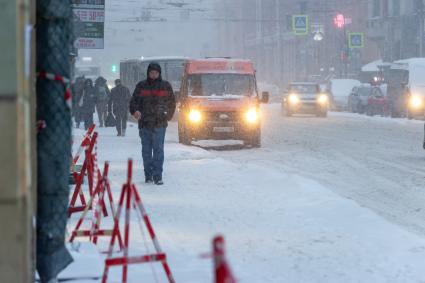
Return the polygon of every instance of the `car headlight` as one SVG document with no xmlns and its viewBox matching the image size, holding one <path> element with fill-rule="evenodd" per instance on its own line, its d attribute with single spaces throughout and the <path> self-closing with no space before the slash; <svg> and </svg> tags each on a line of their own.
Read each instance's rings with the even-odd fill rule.
<svg viewBox="0 0 425 283">
<path fill-rule="evenodd" d="M 290 94 L 288 98 L 288 99 L 291 104 L 295 104 L 299 103 L 300 99 L 299 99 L 298 95 L 294 94 Z"/>
<path fill-rule="evenodd" d="M 320 94 L 317 99 L 317 100 L 320 104 L 324 104 L 328 103 L 328 96 L 325 94 Z"/>
<path fill-rule="evenodd" d="M 259 119 L 259 114 L 256 108 L 250 108 L 245 114 L 245 118 L 247 122 L 252 123 L 256 123 Z"/>
<path fill-rule="evenodd" d="M 423 98 L 417 95 L 414 95 L 410 97 L 409 102 L 410 106 L 413 108 L 419 108 L 423 106 L 424 104 Z"/>
<path fill-rule="evenodd" d="M 195 123 L 199 123 L 201 121 L 202 117 L 202 115 L 200 111 L 198 110 L 190 110 L 188 117 L 191 122 Z"/>
</svg>

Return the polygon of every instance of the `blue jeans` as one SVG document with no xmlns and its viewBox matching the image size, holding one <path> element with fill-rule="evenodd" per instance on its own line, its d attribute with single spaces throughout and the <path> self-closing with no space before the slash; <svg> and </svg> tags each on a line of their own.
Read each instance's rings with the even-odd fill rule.
<svg viewBox="0 0 425 283">
<path fill-rule="evenodd" d="M 157 177 L 162 178 L 163 167 L 164 159 L 164 144 L 165 138 L 166 128 L 143 128 L 139 130 L 139 134 L 141 139 L 142 147 L 142 154 L 144 167 L 145 177 Z"/>
</svg>

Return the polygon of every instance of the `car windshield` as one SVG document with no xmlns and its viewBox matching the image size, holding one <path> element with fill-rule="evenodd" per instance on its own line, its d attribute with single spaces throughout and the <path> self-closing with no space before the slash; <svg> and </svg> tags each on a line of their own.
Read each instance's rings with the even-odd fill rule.
<svg viewBox="0 0 425 283">
<path fill-rule="evenodd" d="M 302 93 L 314 93 L 318 92 L 318 88 L 319 89 L 317 85 L 292 85 L 290 86 L 290 90 L 291 92 Z"/>
<path fill-rule="evenodd" d="M 233 95 L 240 96 L 253 96 L 255 93 L 255 83 L 254 76 L 250 75 L 234 74 L 197 74 L 189 76 L 188 81 L 188 92 L 190 96 L 229 96 Z"/>
</svg>

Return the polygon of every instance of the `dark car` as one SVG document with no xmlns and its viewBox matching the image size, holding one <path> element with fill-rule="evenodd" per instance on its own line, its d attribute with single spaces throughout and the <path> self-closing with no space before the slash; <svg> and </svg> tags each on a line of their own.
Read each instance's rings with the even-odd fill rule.
<svg viewBox="0 0 425 283">
<path fill-rule="evenodd" d="M 296 83 L 291 83 L 284 95 L 282 101 L 282 114 L 289 117 L 295 114 L 313 114 L 319 117 L 326 117 L 328 112 L 329 104 L 329 96 L 321 91 L 319 84 L 315 83 L 301 82 Z"/>
<path fill-rule="evenodd" d="M 362 114 L 365 113 L 368 103 L 368 98 L 370 97 L 372 90 L 372 86 L 369 84 L 365 84 L 357 87 L 354 87 L 348 98 L 348 110 L 353 113 L 358 113 Z"/>
<path fill-rule="evenodd" d="M 366 110 L 366 114 L 369 116 L 379 115 L 384 116 L 388 116 L 390 112 L 389 105 L 389 101 L 385 91 L 383 87 L 375 86 L 377 87 L 373 87 L 370 95 L 368 99 L 367 109 Z"/>
</svg>

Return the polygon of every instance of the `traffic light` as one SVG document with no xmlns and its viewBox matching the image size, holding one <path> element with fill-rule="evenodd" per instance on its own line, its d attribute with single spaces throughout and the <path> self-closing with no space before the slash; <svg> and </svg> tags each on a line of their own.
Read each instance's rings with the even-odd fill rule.
<svg viewBox="0 0 425 283">
<path fill-rule="evenodd" d="M 111 68 L 112 73 L 117 73 L 118 70 L 117 65 L 113 64 Z"/>
<path fill-rule="evenodd" d="M 334 18 L 334 23 L 336 27 L 340 29 L 344 28 L 345 24 L 345 18 L 343 14 L 337 14 Z"/>
</svg>

